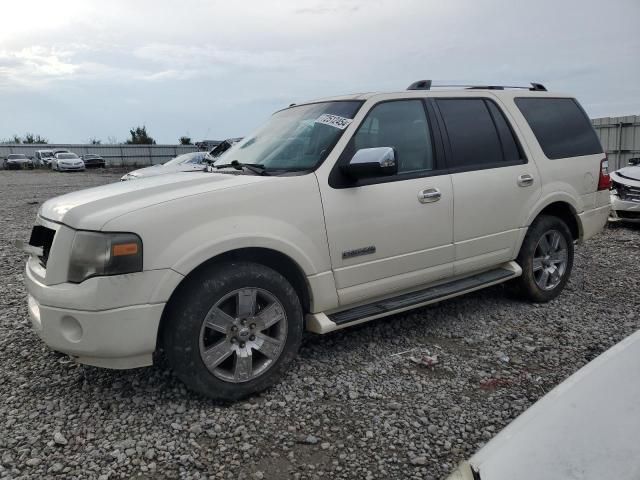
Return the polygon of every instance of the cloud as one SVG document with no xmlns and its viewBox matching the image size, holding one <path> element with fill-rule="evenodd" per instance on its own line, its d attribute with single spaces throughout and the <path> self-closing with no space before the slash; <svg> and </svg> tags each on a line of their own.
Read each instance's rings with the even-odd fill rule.
<svg viewBox="0 0 640 480">
<path fill-rule="evenodd" d="M 54 49 L 38 46 L 31 46 L 14 52 L 0 51 L 0 78 L 5 84 L 12 83 L 26 86 L 43 83 L 48 80 L 72 75 L 79 67 L 69 61 L 70 52 L 66 51 L 58 51 Z"/>
<path fill-rule="evenodd" d="M 8 3 L 3 10 L 3 27 L 0 31 L 0 103 L 11 115 L 0 116 L 0 138 L 16 131 L 35 131 L 58 141 L 81 141 L 92 136 L 126 135 L 129 126 L 145 122 L 160 141 L 175 141 L 177 131 L 218 138 L 245 134 L 274 110 L 294 102 L 352 92 L 402 90 L 414 80 L 426 78 L 454 83 L 522 83 L 540 81 L 551 89 L 576 95 L 591 115 L 638 113 L 640 62 L 640 32 L 636 24 L 640 14 L 639 0 L 618 0 L 615 8 L 602 9 L 601 0 L 583 0 L 579 3 L 539 0 L 533 10 L 525 0 L 452 0 L 285 0 L 274 2 L 251 0 L 240 2 L 189 0 L 174 1 L 164 0 L 58 0 L 54 2 L 23 0 Z M 623 31 L 625 40 L 614 48 L 602 38 L 616 38 Z"/>
</svg>

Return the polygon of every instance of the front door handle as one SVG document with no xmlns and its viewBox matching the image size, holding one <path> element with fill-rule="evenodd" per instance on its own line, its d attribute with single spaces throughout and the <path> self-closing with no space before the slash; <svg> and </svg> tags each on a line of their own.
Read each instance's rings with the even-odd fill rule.
<svg viewBox="0 0 640 480">
<path fill-rule="evenodd" d="M 523 187 L 525 187 L 533 185 L 534 181 L 534 179 L 532 175 L 528 174 L 523 174 L 519 176 L 517 180 L 518 186 Z"/>
<path fill-rule="evenodd" d="M 418 200 L 422 203 L 430 203 L 438 201 L 441 197 L 441 193 L 439 189 L 435 188 L 429 188 L 424 190 L 423 190 L 418 193 Z"/>
</svg>

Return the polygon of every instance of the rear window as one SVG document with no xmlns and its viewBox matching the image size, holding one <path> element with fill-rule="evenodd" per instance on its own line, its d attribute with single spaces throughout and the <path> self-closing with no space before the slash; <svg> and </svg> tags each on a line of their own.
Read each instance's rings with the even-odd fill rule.
<svg viewBox="0 0 640 480">
<path fill-rule="evenodd" d="M 603 153 L 602 147 L 589 119 L 576 100 L 569 98 L 528 98 L 523 97 L 514 99 L 516 104 L 527 121 L 546 156 L 551 159 L 557 159 Z"/>
</svg>

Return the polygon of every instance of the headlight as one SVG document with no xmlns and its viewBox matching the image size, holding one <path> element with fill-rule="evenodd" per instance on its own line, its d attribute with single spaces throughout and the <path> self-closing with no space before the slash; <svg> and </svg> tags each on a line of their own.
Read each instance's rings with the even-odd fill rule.
<svg viewBox="0 0 640 480">
<path fill-rule="evenodd" d="M 72 283 L 79 283 L 93 276 L 116 275 L 143 271 L 142 241 L 137 235 L 130 233 L 103 233 L 83 231 L 78 231 L 74 236 L 68 273 L 68 281 Z"/>
</svg>

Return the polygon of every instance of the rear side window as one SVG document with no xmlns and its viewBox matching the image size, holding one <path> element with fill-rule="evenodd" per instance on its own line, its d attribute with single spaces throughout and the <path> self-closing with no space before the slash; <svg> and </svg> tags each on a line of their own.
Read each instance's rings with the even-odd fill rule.
<svg viewBox="0 0 640 480">
<path fill-rule="evenodd" d="M 520 150 L 511 130 L 503 114 L 493 102 L 483 99 L 475 98 L 459 99 L 438 99 L 436 102 L 442 116 L 450 144 L 451 152 L 450 167 L 455 170 L 464 170 L 499 167 L 507 164 L 522 163 L 522 156 Z"/>
<path fill-rule="evenodd" d="M 602 147 L 589 119 L 581 107 L 573 98 L 528 98 L 522 97 L 514 99 L 516 104 L 527 121 L 543 151 L 549 159 L 557 159 L 603 153 Z"/>
</svg>

